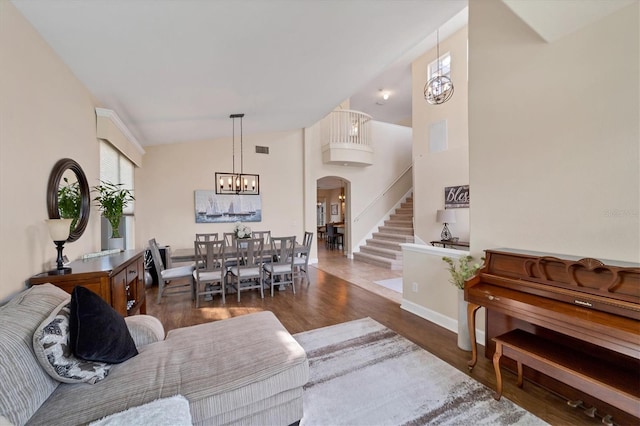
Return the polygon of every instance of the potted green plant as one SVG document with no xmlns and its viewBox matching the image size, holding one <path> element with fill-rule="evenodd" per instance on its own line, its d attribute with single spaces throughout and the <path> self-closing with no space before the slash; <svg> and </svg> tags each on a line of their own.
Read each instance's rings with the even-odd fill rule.
<svg viewBox="0 0 640 426">
<path fill-rule="evenodd" d="M 72 219 L 70 230 L 74 230 L 78 220 L 79 220 L 81 208 L 81 197 L 79 183 L 76 181 L 70 184 L 68 178 L 63 177 L 64 184 L 59 187 L 58 192 L 58 210 L 61 218 L 66 219 Z"/>
<path fill-rule="evenodd" d="M 481 268 L 481 264 L 477 263 L 471 264 L 474 259 L 472 256 L 469 255 L 458 258 L 457 265 L 451 257 L 444 257 L 441 259 L 449 265 L 448 269 L 450 273 L 450 282 L 459 289 L 464 289 L 464 284 L 467 279 L 475 275 L 477 271 Z"/>
<path fill-rule="evenodd" d="M 99 195 L 94 198 L 95 203 L 112 227 L 111 236 L 109 248 L 123 248 L 123 241 L 119 232 L 119 226 L 124 210 L 135 198 L 130 190 L 123 188 L 124 184 L 116 184 L 100 180 L 101 184 L 93 187 L 93 191 Z"/>
<path fill-rule="evenodd" d="M 464 299 L 464 294 L 463 290 L 465 281 L 475 275 L 482 266 L 480 263 L 472 263 L 474 259 L 471 255 L 459 257 L 457 263 L 451 257 L 444 257 L 441 259 L 449 265 L 448 270 L 450 274 L 449 282 L 453 284 L 458 290 L 458 348 L 468 351 L 472 349 L 468 327 L 467 314 L 467 303 Z"/>
</svg>

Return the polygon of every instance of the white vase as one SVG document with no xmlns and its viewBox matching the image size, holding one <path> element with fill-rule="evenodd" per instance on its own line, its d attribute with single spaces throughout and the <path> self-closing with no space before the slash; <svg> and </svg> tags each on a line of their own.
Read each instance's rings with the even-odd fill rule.
<svg viewBox="0 0 640 426">
<path fill-rule="evenodd" d="M 467 313 L 467 307 L 468 303 L 464 299 L 464 290 L 458 288 L 458 336 L 457 343 L 459 348 L 466 351 L 471 351 L 471 342 L 468 328 Z"/>
<path fill-rule="evenodd" d="M 114 249 L 124 250 L 124 239 L 125 238 L 121 237 L 119 238 L 109 238 L 108 241 L 108 246 L 109 250 Z"/>
</svg>

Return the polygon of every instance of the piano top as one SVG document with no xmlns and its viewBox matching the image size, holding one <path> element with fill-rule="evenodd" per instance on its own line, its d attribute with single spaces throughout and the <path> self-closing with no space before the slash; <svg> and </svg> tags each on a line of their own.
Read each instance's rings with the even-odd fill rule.
<svg viewBox="0 0 640 426">
<path fill-rule="evenodd" d="M 489 251 L 492 251 L 526 255 L 536 257 L 543 257 L 547 256 L 565 259 L 569 260 L 578 261 L 584 258 L 584 256 L 582 257 L 570 255 L 553 253 L 542 252 L 527 250 L 511 248 L 496 248 Z M 640 263 L 630 262 L 625 261 L 602 259 L 598 259 L 603 263 L 607 265 L 615 266 L 620 267 L 632 267 L 640 268 Z"/>
</svg>

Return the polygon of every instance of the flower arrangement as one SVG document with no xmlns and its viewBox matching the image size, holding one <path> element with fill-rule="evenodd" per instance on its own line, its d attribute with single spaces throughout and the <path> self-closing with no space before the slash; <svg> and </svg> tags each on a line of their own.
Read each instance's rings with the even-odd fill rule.
<svg viewBox="0 0 640 426">
<path fill-rule="evenodd" d="M 251 238 L 252 231 L 250 227 L 246 225 L 245 225 L 238 221 L 234 223 L 234 226 L 233 231 L 237 239 Z"/>
<path fill-rule="evenodd" d="M 457 265 L 452 258 L 447 257 L 443 257 L 442 260 L 449 264 L 448 269 L 451 275 L 450 282 L 459 289 L 463 289 L 465 281 L 469 278 L 475 275 L 478 270 L 482 267 L 482 264 L 476 263 L 469 265 L 473 260 L 472 256 L 468 255 L 468 256 L 459 257 Z M 485 261 L 483 257 L 481 261 Z"/>
</svg>

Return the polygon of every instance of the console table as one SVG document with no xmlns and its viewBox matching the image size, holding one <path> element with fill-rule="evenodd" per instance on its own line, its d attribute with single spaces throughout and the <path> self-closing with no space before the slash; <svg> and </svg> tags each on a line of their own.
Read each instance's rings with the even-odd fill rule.
<svg viewBox="0 0 640 426">
<path fill-rule="evenodd" d="M 89 289 L 97 294 L 123 316 L 146 313 L 145 285 L 144 280 L 144 250 L 128 250 L 119 253 L 82 260 L 77 260 L 70 263 L 71 272 L 63 275 L 50 275 L 46 272 L 31 277 L 29 281 L 30 285 L 36 285 L 50 283 L 70 293 L 76 285 L 80 285 Z"/>
<path fill-rule="evenodd" d="M 455 246 L 464 247 L 468 248 L 469 246 L 469 242 L 460 241 L 448 240 L 435 240 L 437 241 L 432 241 L 429 243 L 433 246 L 443 246 L 441 247 L 445 248 L 448 246 L 452 248 Z"/>
</svg>

